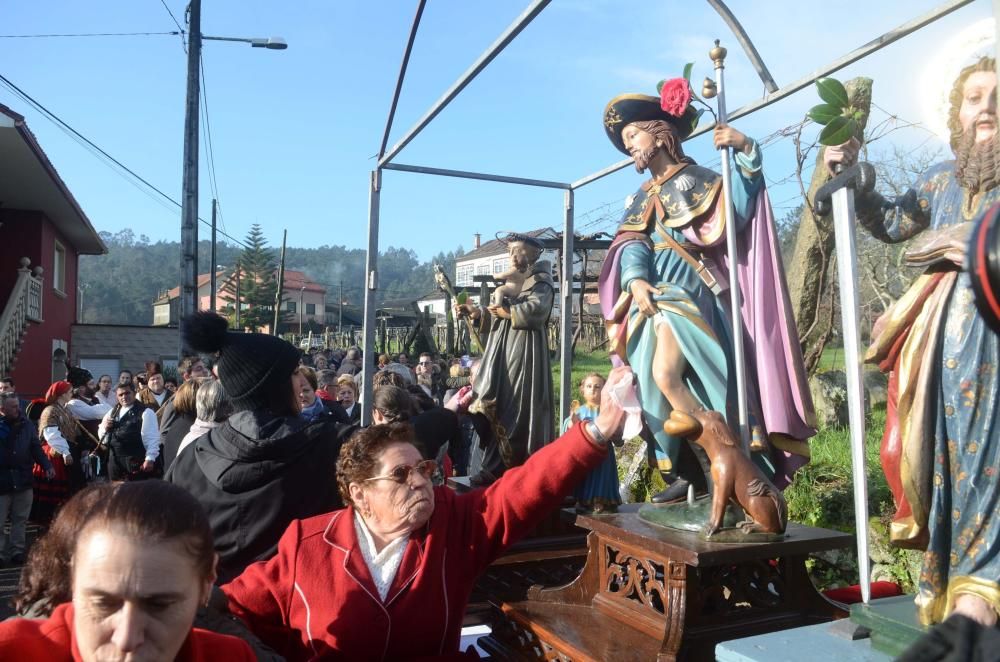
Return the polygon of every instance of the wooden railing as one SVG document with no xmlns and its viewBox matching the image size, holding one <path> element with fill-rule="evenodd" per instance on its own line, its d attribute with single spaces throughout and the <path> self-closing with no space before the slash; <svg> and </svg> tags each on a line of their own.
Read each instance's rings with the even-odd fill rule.
<svg viewBox="0 0 1000 662">
<path fill-rule="evenodd" d="M 29 258 L 21 258 L 17 278 L 0 317 L 0 375 L 5 375 L 10 371 L 15 361 L 29 322 L 43 322 L 42 313 L 42 268 L 38 266 L 29 270 L 30 262 Z"/>
</svg>

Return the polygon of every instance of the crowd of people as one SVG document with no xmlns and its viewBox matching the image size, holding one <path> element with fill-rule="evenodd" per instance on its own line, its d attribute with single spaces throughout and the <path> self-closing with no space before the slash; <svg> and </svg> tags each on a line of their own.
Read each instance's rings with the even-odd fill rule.
<svg viewBox="0 0 1000 662">
<path fill-rule="evenodd" d="M 22 402 L 11 379 L 0 381 L 0 516 L 12 521 L 0 551 L 3 563 L 25 565 L 15 605 L 22 620 L 0 625 L 0 658 L 18 652 L 51 656 L 76 647 L 118 654 L 142 650 L 196 660 L 226 654 L 238 659 L 309 659 L 331 655 L 354 659 L 458 656 L 462 614 L 477 575 L 508 546 L 524 535 L 609 456 L 607 444 L 619 428 L 621 412 L 615 405 L 594 410 L 596 417 L 573 426 L 559 440 L 487 489 L 460 494 L 442 485 L 448 477 L 467 473 L 475 460 L 476 432 L 464 415 L 472 396 L 475 363 L 424 352 L 412 363 L 407 353 L 365 359 L 358 348 L 301 351 L 275 336 L 230 332 L 223 317 L 200 312 L 187 324 L 186 345 L 194 351 L 179 363 L 174 385 L 155 361 L 114 378 L 74 367 L 40 399 Z M 374 371 L 371 426 L 361 429 L 360 382 L 368 366 Z M 29 517 L 48 527 L 27 553 L 24 526 Z"/>
</svg>

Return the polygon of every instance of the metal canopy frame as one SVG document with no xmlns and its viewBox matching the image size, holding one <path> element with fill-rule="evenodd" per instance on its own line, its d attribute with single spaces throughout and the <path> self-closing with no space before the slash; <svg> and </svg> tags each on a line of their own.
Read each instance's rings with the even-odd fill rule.
<svg viewBox="0 0 1000 662">
<path fill-rule="evenodd" d="M 560 421 L 567 417 L 571 398 L 572 326 L 572 296 L 574 241 L 574 194 L 576 190 L 632 164 L 631 158 L 623 160 L 569 183 L 396 163 L 392 160 L 510 44 L 552 0 L 533 0 L 528 6 L 390 149 L 386 149 L 409 60 L 426 1 L 419 0 L 403 56 L 378 155 L 377 167 L 371 172 L 369 187 L 369 218 L 364 315 L 364 359 L 370 364 L 375 342 L 375 296 L 378 290 L 378 264 L 379 212 L 383 170 L 389 170 L 547 188 L 562 189 L 564 193 L 564 218 L 560 282 L 570 287 L 560 286 L 561 303 L 560 338 Z M 756 70 L 767 92 L 763 97 L 730 112 L 729 119 L 738 119 L 770 105 L 843 68 L 885 47 L 968 4 L 974 0 L 950 0 L 878 37 L 822 67 L 782 87 L 778 87 L 752 42 L 739 22 L 722 0 L 705 0 L 722 18 Z M 362 398 L 362 425 L 371 424 L 372 371 L 365 369 L 363 375 Z M 714 127 L 714 123 L 697 128 L 690 137 L 706 133 Z"/>
</svg>

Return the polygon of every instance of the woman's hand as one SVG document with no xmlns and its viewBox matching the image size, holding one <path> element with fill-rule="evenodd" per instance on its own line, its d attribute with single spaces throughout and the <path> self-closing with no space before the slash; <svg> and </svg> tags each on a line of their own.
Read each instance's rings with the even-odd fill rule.
<svg viewBox="0 0 1000 662">
<path fill-rule="evenodd" d="M 473 399 L 474 395 L 473 390 L 472 384 L 462 387 L 442 406 L 456 413 L 463 413 L 467 410 Z"/>
<path fill-rule="evenodd" d="M 827 168 L 828 172 L 832 175 L 836 174 L 836 166 L 841 165 L 846 168 L 852 165 L 856 162 L 860 150 L 861 144 L 853 135 L 848 141 L 836 146 L 828 146 L 824 149 L 823 160 Z"/>
<path fill-rule="evenodd" d="M 627 366 L 619 366 L 611 371 L 601 393 L 600 410 L 598 415 L 594 422 L 598 429 L 605 438 L 611 440 L 617 437 L 620 433 L 624 424 L 625 413 L 621 406 L 612 395 L 612 391 L 623 381 L 631 382 L 634 378 L 631 368 Z"/>
<path fill-rule="evenodd" d="M 720 149 L 724 147 L 731 147 L 739 151 L 749 153 L 752 144 L 745 134 L 727 125 L 721 124 L 715 127 L 713 135 L 714 142 L 716 149 Z"/>
<path fill-rule="evenodd" d="M 473 304 L 469 303 L 461 304 L 456 303 L 453 307 L 456 316 L 460 318 L 464 317 L 468 317 L 473 320 L 477 319 L 481 316 L 481 312 L 479 308 Z"/>
<path fill-rule="evenodd" d="M 653 298 L 654 296 L 659 294 L 659 290 L 651 285 L 647 281 L 640 279 L 636 279 L 629 285 L 630 292 L 641 313 L 648 317 L 652 317 L 658 310 L 657 306 Z"/>
</svg>

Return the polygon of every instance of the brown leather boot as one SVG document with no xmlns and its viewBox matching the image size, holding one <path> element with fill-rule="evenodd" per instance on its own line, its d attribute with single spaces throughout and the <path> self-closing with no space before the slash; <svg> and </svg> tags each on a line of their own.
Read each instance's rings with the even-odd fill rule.
<svg viewBox="0 0 1000 662">
<path fill-rule="evenodd" d="M 670 418 L 664 424 L 663 428 L 666 433 L 672 436 L 686 438 L 696 437 L 701 433 L 702 427 L 698 420 L 688 413 L 675 409 L 671 413 Z"/>
</svg>

